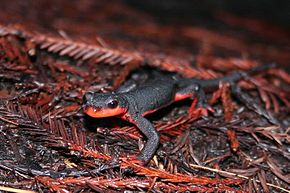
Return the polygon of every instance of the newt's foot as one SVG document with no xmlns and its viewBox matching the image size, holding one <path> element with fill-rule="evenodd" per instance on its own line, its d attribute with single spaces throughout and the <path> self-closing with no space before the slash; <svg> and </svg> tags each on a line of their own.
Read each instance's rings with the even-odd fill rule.
<svg viewBox="0 0 290 193">
<path fill-rule="evenodd" d="M 189 115 L 193 117 L 196 116 L 201 116 L 199 115 L 205 116 L 207 117 L 209 113 L 210 112 L 214 112 L 214 109 L 207 104 L 198 104 L 198 103 L 197 99 L 194 99 L 191 106 L 189 110 Z M 195 107 L 198 106 L 197 108 Z"/>
<path fill-rule="evenodd" d="M 148 162 L 152 159 L 150 158 L 149 158 L 142 154 L 141 154 L 137 156 L 138 164 L 141 165 L 146 165 L 148 163 L 150 163 Z"/>
<path fill-rule="evenodd" d="M 201 116 L 199 115 L 207 117 L 209 113 L 210 112 L 214 112 L 214 109 L 211 107 L 201 107 L 197 108 L 191 111 L 189 111 L 189 115 L 193 117 L 196 116 Z"/>
<path fill-rule="evenodd" d="M 142 159 L 138 157 L 140 156 L 133 155 L 129 155 L 125 158 L 126 160 L 127 161 L 133 164 L 142 165 L 142 166 L 146 164 L 147 163 L 143 161 L 145 160 L 140 160 Z"/>
</svg>

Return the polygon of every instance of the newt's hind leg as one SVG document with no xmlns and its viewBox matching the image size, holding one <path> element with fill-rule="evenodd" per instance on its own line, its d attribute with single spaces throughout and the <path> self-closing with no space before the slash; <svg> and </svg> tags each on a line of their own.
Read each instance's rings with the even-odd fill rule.
<svg viewBox="0 0 290 193">
<path fill-rule="evenodd" d="M 193 100 L 191 107 L 189 109 L 189 114 L 192 115 L 200 114 L 204 116 L 208 116 L 208 111 L 209 111 L 213 112 L 214 110 L 207 104 L 206 99 L 205 93 L 201 86 L 200 85 L 196 83 L 197 84 L 192 84 L 189 86 L 177 92 L 175 96 L 175 101 L 181 100 L 187 98 L 192 98 Z"/>
</svg>

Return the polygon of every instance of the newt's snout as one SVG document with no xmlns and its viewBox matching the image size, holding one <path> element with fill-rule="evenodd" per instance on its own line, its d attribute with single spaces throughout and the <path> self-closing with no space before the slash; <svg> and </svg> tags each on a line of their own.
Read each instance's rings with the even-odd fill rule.
<svg viewBox="0 0 290 193">
<path fill-rule="evenodd" d="M 124 115 L 127 111 L 127 107 L 126 102 L 119 97 L 110 93 L 98 93 L 90 92 L 90 91 L 86 93 L 85 94 L 83 98 L 83 109 L 84 113 L 92 117 L 97 118 L 109 117 L 116 116 L 120 116 Z"/>
<path fill-rule="evenodd" d="M 87 103 L 92 101 L 93 99 L 94 93 L 92 92 L 86 92 L 84 96 L 83 97 L 83 104 L 87 104 Z"/>
<path fill-rule="evenodd" d="M 84 105 L 83 112 L 92 117 L 97 118 L 109 117 L 121 115 L 125 114 L 127 109 L 125 108 L 117 107 L 113 109 L 101 107 L 85 106 Z"/>
<path fill-rule="evenodd" d="M 84 113 L 92 117 L 96 117 L 94 118 L 101 117 L 105 117 L 103 116 L 96 116 L 98 115 L 101 110 L 102 112 L 102 108 L 98 107 L 88 106 L 84 106 L 83 109 Z"/>
</svg>

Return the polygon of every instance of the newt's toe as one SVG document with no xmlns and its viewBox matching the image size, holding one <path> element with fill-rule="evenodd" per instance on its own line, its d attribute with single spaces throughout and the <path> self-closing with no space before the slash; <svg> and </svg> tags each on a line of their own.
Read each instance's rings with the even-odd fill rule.
<svg viewBox="0 0 290 193">
<path fill-rule="evenodd" d="M 205 116 L 207 117 L 209 113 L 210 112 L 214 112 L 214 109 L 212 107 L 207 104 L 199 105 L 197 101 L 198 100 L 194 100 L 189 110 L 189 115 L 192 116 Z M 197 108 L 195 107 L 198 106 Z"/>
</svg>

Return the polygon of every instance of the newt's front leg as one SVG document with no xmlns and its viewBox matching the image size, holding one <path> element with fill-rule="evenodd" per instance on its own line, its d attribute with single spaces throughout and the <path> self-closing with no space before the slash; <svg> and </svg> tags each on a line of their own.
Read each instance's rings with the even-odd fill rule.
<svg viewBox="0 0 290 193">
<path fill-rule="evenodd" d="M 143 149 L 142 150 L 140 155 L 138 155 L 138 159 L 142 161 L 144 164 L 148 163 L 153 156 L 157 149 L 160 141 L 160 137 L 159 134 L 155 128 L 152 123 L 145 118 L 140 115 L 134 115 L 126 114 L 123 118 L 136 125 L 145 136 L 146 136 L 147 140 L 147 141 Z"/>
</svg>

